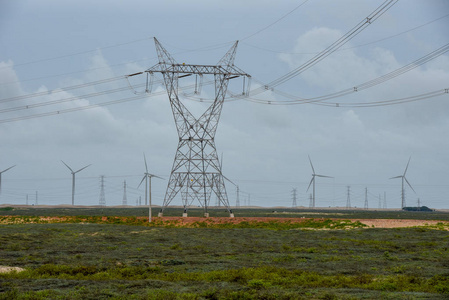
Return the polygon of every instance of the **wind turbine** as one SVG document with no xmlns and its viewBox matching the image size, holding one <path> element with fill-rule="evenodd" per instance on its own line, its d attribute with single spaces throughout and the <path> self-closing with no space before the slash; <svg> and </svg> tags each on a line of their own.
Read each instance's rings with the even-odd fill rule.
<svg viewBox="0 0 449 300">
<path fill-rule="evenodd" d="M 308 156 L 311 167 L 313 172 L 312 174 L 312 178 L 309 184 L 308 188 L 306 192 L 308 191 L 312 183 L 313 183 L 313 187 L 312 202 L 312 207 L 315 208 L 315 177 L 333 178 L 334 177 L 322 175 L 316 174 L 312 163 L 310 157 L 311 156 Z"/>
<path fill-rule="evenodd" d="M 73 171 L 65 162 L 61 160 L 62 163 L 71 171 L 72 177 L 72 206 L 74 205 L 75 187 L 75 174 L 90 166 L 91 164 L 88 165 L 76 171 Z"/>
<path fill-rule="evenodd" d="M 151 178 L 154 177 L 161 179 L 164 179 L 160 177 L 149 173 L 148 170 L 145 154 L 144 152 L 144 159 L 146 170 L 142 179 L 138 187 L 138 189 L 144 180 L 145 180 L 145 206 L 147 203 L 148 191 L 149 189 L 149 222 L 153 221 L 152 220 L 152 218 L 151 205 L 152 205 L 151 200 Z"/>
<path fill-rule="evenodd" d="M 7 171 L 16 166 L 15 164 L 14 166 L 12 166 L 2 171 L 0 171 L 0 195 L 1 193 L 1 177 L 2 173 L 6 172 Z"/>
<path fill-rule="evenodd" d="M 407 165 L 403 174 L 404 175 L 401 175 L 390 178 L 391 179 L 401 178 L 402 180 L 401 194 L 402 206 L 401 208 L 403 208 L 406 206 L 405 199 L 405 189 L 404 181 L 406 182 L 416 195 L 416 193 L 415 191 L 405 176 L 411 159 L 411 156 L 408 161 Z"/>
</svg>

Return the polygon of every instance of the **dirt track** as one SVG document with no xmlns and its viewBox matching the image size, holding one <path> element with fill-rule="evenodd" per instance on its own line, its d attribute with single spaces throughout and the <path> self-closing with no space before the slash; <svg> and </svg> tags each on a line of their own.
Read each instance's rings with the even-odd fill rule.
<svg viewBox="0 0 449 300">
<path fill-rule="evenodd" d="M 187 224 L 197 222 L 206 222 L 219 224 L 222 223 L 230 223 L 253 222 L 271 222 L 269 221 L 286 222 L 299 223 L 310 218 L 287 218 L 265 217 L 238 217 L 234 218 L 224 217 L 214 217 L 210 218 L 196 217 L 189 217 L 185 218 L 181 217 L 165 217 L 159 218 L 155 217 L 154 220 L 164 220 L 177 221 L 183 224 Z M 379 228 L 393 228 L 408 227 L 429 225 L 433 225 L 439 223 L 449 223 L 435 220 L 425 220 L 403 219 L 351 219 L 351 221 L 359 221 L 364 224 L 370 227 Z"/>
</svg>

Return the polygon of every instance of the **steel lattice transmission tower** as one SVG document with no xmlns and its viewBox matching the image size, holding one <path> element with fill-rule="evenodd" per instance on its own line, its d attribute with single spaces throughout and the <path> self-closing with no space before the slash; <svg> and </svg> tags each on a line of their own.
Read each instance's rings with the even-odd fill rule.
<svg viewBox="0 0 449 300">
<path fill-rule="evenodd" d="M 126 206 L 127 204 L 127 195 L 126 191 L 127 187 L 126 180 L 124 182 L 124 192 L 122 201 L 122 205 Z"/>
<path fill-rule="evenodd" d="M 214 139 L 218 125 L 228 85 L 230 79 L 241 77 L 250 81 L 251 76 L 233 65 L 238 43 L 237 41 L 216 65 L 202 65 L 178 64 L 156 38 L 154 39 L 159 61 L 156 65 L 145 71 L 150 74 L 157 73 L 162 74 L 170 102 L 179 137 L 179 141 L 172 168 L 163 204 L 159 215 L 162 216 L 164 209 L 170 204 L 177 194 L 181 193 L 185 214 L 188 208 L 196 199 L 203 206 L 206 214 L 212 191 L 216 194 L 220 203 L 226 207 L 231 216 L 233 216 L 229 203 L 225 187 L 224 178 L 217 153 Z M 178 79 L 192 75 L 200 76 L 213 74 L 215 82 L 215 97 L 213 102 L 197 120 L 180 100 L 178 96 Z"/>
<path fill-rule="evenodd" d="M 106 206 L 105 192 L 104 185 L 104 175 L 101 175 L 100 178 L 100 190 L 99 205 L 102 206 Z"/>
<path fill-rule="evenodd" d="M 292 208 L 296 208 L 297 206 L 297 190 L 298 189 L 294 188 L 292 190 Z"/>
<path fill-rule="evenodd" d="M 350 195 L 351 191 L 350 193 L 350 186 L 347 186 L 347 195 L 346 208 L 351 208 L 351 204 Z"/>
</svg>

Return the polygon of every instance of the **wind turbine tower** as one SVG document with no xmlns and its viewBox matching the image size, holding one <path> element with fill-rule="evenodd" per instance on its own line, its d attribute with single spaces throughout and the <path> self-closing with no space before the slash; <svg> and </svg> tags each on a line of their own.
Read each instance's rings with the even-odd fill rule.
<svg viewBox="0 0 449 300">
<path fill-rule="evenodd" d="M 308 191 L 311 185 L 313 184 L 312 197 L 312 208 L 315 208 L 315 203 L 316 205 L 315 198 L 315 178 L 317 177 L 330 178 L 334 178 L 334 177 L 323 175 L 316 174 L 311 160 L 309 155 L 309 160 L 312 170 L 312 178 L 309 184 L 307 191 Z"/>
<path fill-rule="evenodd" d="M 250 75 L 236 67 L 234 63 L 238 43 L 237 41 L 216 65 L 195 65 L 183 63 L 177 63 L 156 38 L 154 39 L 159 62 L 144 72 L 150 75 L 157 73 L 162 74 L 174 117 L 179 139 L 178 145 L 163 204 L 160 212 L 161 216 L 164 210 L 174 199 L 180 193 L 185 208 L 197 199 L 205 209 L 206 214 L 212 191 L 216 194 L 220 201 L 232 216 L 232 212 L 227 195 L 224 181 L 215 144 L 215 137 L 227 90 L 229 80 L 240 77 L 247 79 L 249 84 Z M 215 100 L 199 118 L 194 117 L 178 97 L 178 79 L 194 75 L 202 78 L 205 75 L 214 76 L 215 86 Z M 246 95 L 245 89 L 242 94 Z"/>
<path fill-rule="evenodd" d="M 88 165 L 76 171 L 73 171 L 65 162 L 61 160 L 64 165 L 71 171 L 72 177 L 72 206 L 74 205 L 75 193 L 75 174 L 83 170 L 91 165 L 91 164 Z"/>
<path fill-rule="evenodd" d="M 0 171 L 0 195 L 1 193 L 1 186 L 2 188 L 1 182 L 2 174 L 7 171 L 11 169 L 17 165 L 13 165 L 15 166 L 12 166 L 2 171 Z"/>
<path fill-rule="evenodd" d="M 411 159 L 411 157 L 410 157 L 406 166 L 404 173 L 401 175 L 400 175 L 390 178 L 391 179 L 401 178 L 402 183 L 401 188 L 401 208 L 402 208 L 406 207 L 405 190 L 405 186 L 404 182 L 406 182 L 416 195 L 416 193 L 415 191 L 405 176 Z"/>
</svg>

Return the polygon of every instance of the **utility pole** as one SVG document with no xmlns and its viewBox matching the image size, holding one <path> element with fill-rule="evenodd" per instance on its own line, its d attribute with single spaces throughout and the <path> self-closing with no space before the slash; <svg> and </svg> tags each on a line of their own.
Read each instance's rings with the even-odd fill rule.
<svg viewBox="0 0 449 300">
<path fill-rule="evenodd" d="M 346 208 L 350 208 L 351 207 L 350 196 L 350 186 L 347 186 L 347 197 Z"/>
<path fill-rule="evenodd" d="M 384 190 L 384 199 L 383 208 L 386 209 L 387 208 L 386 193 Z"/>
<path fill-rule="evenodd" d="M 105 194 L 104 187 L 104 175 L 101 175 L 100 178 L 100 190 L 99 205 L 102 206 L 106 206 Z"/>
<path fill-rule="evenodd" d="M 365 198 L 364 209 L 366 209 L 367 211 L 368 207 L 368 198 L 367 194 L 368 196 L 367 186 L 365 189 Z"/>
<path fill-rule="evenodd" d="M 26 194 L 26 204 L 28 207 L 28 194 Z"/>
<path fill-rule="evenodd" d="M 35 194 L 35 204 L 37 207 L 38 203 L 38 191 L 36 191 Z"/>
<path fill-rule="evenodd" d="M 379 199 L 378 204 L 378 208 L 381 209 L 382 208 L 381 195 L 382 194 L 379 194 L 379 198 L 377 199 Z"/>
<path fill-rule="evenodd" d="M 161 73 L 164 79 L 165 86 L 168 94 L 178 134 L 179 141 L 163 204 L 159 215 L 162 216 L 164 210 L 180 192 L 184 207 L 186 207 L 195 200 L 199 201 L 204 206 L 206 214 L 212 191 L 219 197 L 219 201 L 224 205 L 232 217 L 233 215 L 226 192 L 222 170 L 217 153 L 215 143 L 215 136 L 228 86 L 229 80 L 239 77 L 248 78 L 252 77 L 233 65 L 234 63 L 238 41 L 234 44 L 217 65 L 203 65 L 179 64 L 174 59 L 155 37 L 154 40 L 159 62 L 144 72 L 151 76 L 155 73 Z M 197 119 L 184 105 L 178 97 L 178 79 L 193 75 L 202 77 L 206 75 L 214 76 L 215 82 L 215 100 L 203 114 Z M 242 91 L 245 96 L 249 89 Z M 128 76 L 140 74 L 136 73 Z"/>
<path fill-rule="evenodd" d="M 295 188 L 293 188 L 292 193 L 292 206 L 293 208 L 297 207 L 297 189 Z"/>
<path fill-rule="evenodd" d="M 122 205 L 127 205 L 127 197 L 126 190 L 127 186 L 126 183 L 126 179 L 124 182 L 124 192 L 123 196 Z"/>
</svg>

